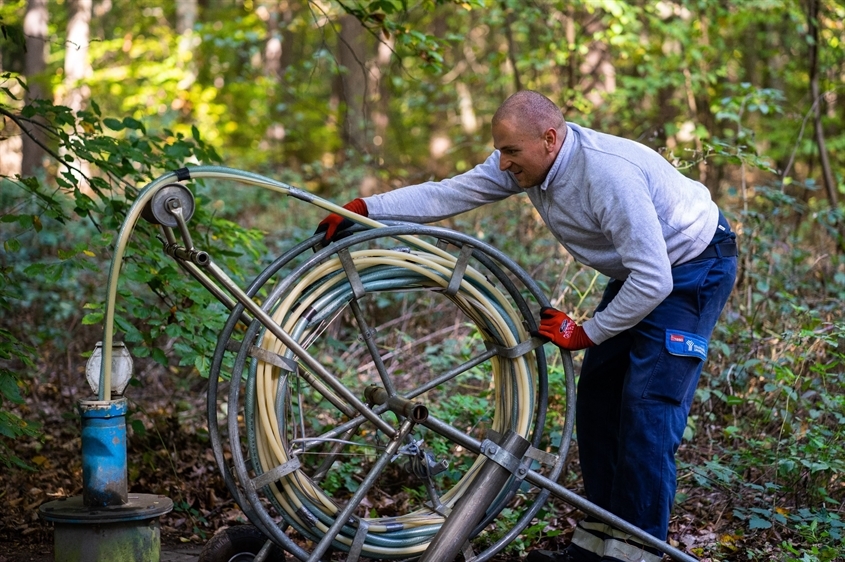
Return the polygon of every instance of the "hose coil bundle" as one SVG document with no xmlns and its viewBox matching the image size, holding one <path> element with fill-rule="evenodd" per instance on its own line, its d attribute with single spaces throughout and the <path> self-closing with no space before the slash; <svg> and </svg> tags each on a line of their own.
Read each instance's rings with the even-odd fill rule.
<svg viewBox="0 0 845 562">
<path fill-rule="evenodd" d="M 345 273 L 340 259 L 336 256 L 297 276 L 296 283 L 287 283 L 273 313 L 273 320 L 301 344 L 309 343 L 324 321 L 333 317 L 354 298 L 353 287 Z M 293 392 L 295 374 L 256 359 L 254 367 L 256 406 L 247 416 L 252 445 L 257 454 L 254 469 L 261 474 L 290 461 L 294 444 L 288 439 L 293 425 L 289 410 L 296 401 Z M 436 255 L 426 252 L 376 248 L 349 252 L 366 293 L 385 291 L 434 291 L 445 294 L 454 271 L 455 259 L 448 255 Z M 520 318 L 507 298 L 476 269 L 467 267 L 457 291 L 447 297 L 474 323 L 485 342 L 510 349 L 528 338 Z M 493 356 L 491 360 L 494 412 L 491 428 L 501 434 L 510 429 L 528 439 L 534 412 L 534 381 L 537 373 L 532 352 L 513 359 Z M 334 522 L 339 509 L 333 498 L 301 470 L 296 470 L 268 488 L 287 522 L 307 536 L 319 539 Z M 394 517 L 365 518 L 368 530 L 362 554 L 378 558 L 407 556 L 423 552 L 443 521 L 443 515 L 425 507 Z M 457 483 L 439 498 L 448 511 L 468 489 L 486 457 L 479 456 Z M 264 330 L 260 346 L 265 350 L 292 360 L 296 357 L 274 334 Z M 339 548 L 350 547 L 356 530 L 350 527 L 336 537 Z"/>
</svg>

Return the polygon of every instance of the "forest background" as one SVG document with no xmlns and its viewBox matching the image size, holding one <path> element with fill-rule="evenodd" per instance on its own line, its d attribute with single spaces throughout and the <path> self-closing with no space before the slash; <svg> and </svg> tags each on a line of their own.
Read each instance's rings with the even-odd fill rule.
<svg viewBox="0 0 845 562">
<path fill-rule="evenodd" d="M 558 103 L 572 122 L 644 142 L 708 187 L 739 233 L 741 253 L 738 283 L 716 332 L 679 456 L 679 490 L 670 539 L 697 555 L 714 560 L 845 560 L 842 508 L 845 491 L 845 325 L 839 308 L 845 291 L 843 194 L 845 50 L 845 5 L 835 0 L 525 1 L 240 1 L 7 0 L 0 5 L 0 114 L 0 239 L 0 442 L 4 511 L 0 540 L 5 544 L 50 542 L 34 511 L 43 500 L 80 493 L 79 436 L 73 404 L 89 393 L 83 378 L 87 356 L 101 337 L 105 279 L 115 234 L 138 189 L 162 173 L 192 163 L 217 163 L 274 177 L 340 203 L 359 196 L 468 170 L 491 151 L 489 119 L 503 98 L 520 89 L 537 89 Z M 236 512 L 214 472 L 202 410 L 204 383 L 221 313 L 167 262 L 153 242 L 135 241 L 116 322 L 136 361 L 131 418 L 130 481 L 142 491 L 168 494 L 177 503 L 164 528 L 170 535 L 201 542 Z M 286 248 L 310 235 L 321 216 L 320 210 L 262 193 L 233 194 L 222 185 L 196 182 L 197 222 L 231 269 L 247 280 Z M 584 318 L 597 300 L 601 279 L 580 267 L 551 239 L 526 200 L 516 198 L 446 222 L 511 254 L 545 288 L 555 304 Z M 554 502 L 510 549 L 515 555 L 536 544 L 553 546 L 565 537 L 578 514 Z M 578 464 L 573 462 L 565 483 L 579 490 Z M 563 401 L 559 377 L 553 377 L 552 395 Z"/>
</svg>

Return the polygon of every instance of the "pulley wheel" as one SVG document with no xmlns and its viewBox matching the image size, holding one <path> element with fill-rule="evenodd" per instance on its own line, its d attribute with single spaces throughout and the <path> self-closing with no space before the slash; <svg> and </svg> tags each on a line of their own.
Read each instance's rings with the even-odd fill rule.
<svg viewBox="0 0 845 562">
<path fill-rule="evenodd" d="M 144 208 L 142 212 L 142 217 L 149 222 L 153 224 L 158 224 L 173 228 L 178 227 L 178 223 L 175 217 L 169 210 L 169 205 L 172 205 L 171 201 L 175 200 L 181 208 L 185 222 L 188 222 L 193 215 L 195 208 L 194 196 L 186 186 L 178 183 L 172 183 L 164 186 L 157 192 Z"/>
</svg>

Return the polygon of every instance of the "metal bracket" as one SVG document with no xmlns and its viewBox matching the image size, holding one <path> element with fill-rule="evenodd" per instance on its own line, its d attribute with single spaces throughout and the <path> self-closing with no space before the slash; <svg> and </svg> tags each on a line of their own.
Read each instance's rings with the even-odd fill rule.
<svg viewBox="0 0 845 562">
<path fill-rule="evenodd" d="M 299 469 L 301 465 L 297 457 L 293 457 L 292 459 L 268 471 L 249 481 L 249 485 L 255 492 L 260 489 L 279 480 L 283 477 Z"/>
<path fill-rule="evenodd" d="M 378 332 L 376 328 L 368 328 L 357 336 L 357 340 L 361 342 L 366 342 L 364 341 L 372 340 L 373 338 Z"/>
<path fill-rule="evenodd" d="M 337 251 L 338 256 L 352 288 L 354 297 L 357 300 L 366 295 L 366 291 L 361 280 L 348 249 L 345 248 Z"/>
<path fill-rule="evenodd" d="M 559 456 L 536 448 L 532 446 L 528 450 L 525 455 L 525 457 L 536 461 L 545 466 L 555 466 Z"/>
<path fill-rule="evenodd" d="M 529 458 L 536 461 L 545 466 L 554 466 L 558 459 L 557 455 L 536 448 L 530 445 L 523 458 Z M 490 429 L 487 432 L 487 440 L 497 443 L 501 441 L 502 437 L 499 433 L 494 430 Z"/>
<path fill-rule="evenodd" d="M 452 511 L 452 508 L 440 502 L 438 497 L 438 502 L 435 506 L 433 502 L 425 502 L 424 505 L 436 513 L 444 517 L 444 518 L 448 518 Z"/>
<path fill-rule="evenodd" d="M 475 554 L 470 541 L 466 541 L 462 548 L 462 553 L 465 560 L 471 560 L 475 558 Z"/>
<path fill-rule="evenodd" d="M 362 518 L 357 518 L 358 528 L 356 532 L 347 558 L 347 562 L 357 562 L 359 559 L 365 543 L 366 537 L 368 533 L 369 524 Z"/>
<path fill-rule="evenodd" d="M 521 466 L 522 461 L 499 445 L 489 439 L 485 439 L 481 444 L 481 450 L 480 452 L 507 470 L 516 477 L 520 479 L 524 478 L 529 469 L 525 466 Z"/>
<path fill-rule="evenodd" d="M 453 269 L 453 273 L 445 293 L 446 295 L 451 296 L 456 295 L 460 288 L 468 263 L 473 251 L 473 247 L 468 244 L 464 244 L 462 247 Z"/>
<path fill-rule="evenodd" d="M 493 342 L 485 341 L 485 345 L 486 349 L 496 351 L 497 355 L 504 358 L 513 359 L 521 357 L 537 348 L 542 346 L 546 341 L 537 337 L 531 337 L 530 339 L 522 342 L 513 347 L 507 348 L 494 343 Z"/>
<path fill-rule="evenodd" d="M 247 355 L 255 358 L 292 373 L 297 371 L 297 363 L 293 360 L 274 353 L 257 346 L 250 345 L 247 351 Z M 230 339 L 226 344 L 226 350 L 238 353 L 241 348 L 241 343 Z"/>
</svg>

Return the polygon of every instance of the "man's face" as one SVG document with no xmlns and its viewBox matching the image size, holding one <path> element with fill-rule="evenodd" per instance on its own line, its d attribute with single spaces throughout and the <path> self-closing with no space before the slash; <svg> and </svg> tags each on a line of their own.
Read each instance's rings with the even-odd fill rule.
<svg viewBox="0 0 845 562">
<path fill-rule="evenodd" d="M 500 170 L 511 172 L 520 187 L 526 189 L 541 184 L 544 180 L 553 163 L 558 151 L 557 135 L 555 129 L 549 129 L 541 135 L 522 127 L 513 119 L 507 119 L 498 122 L 494 125 L 492 131 L 494 147 L 500 151 Z"/>
</svg>

